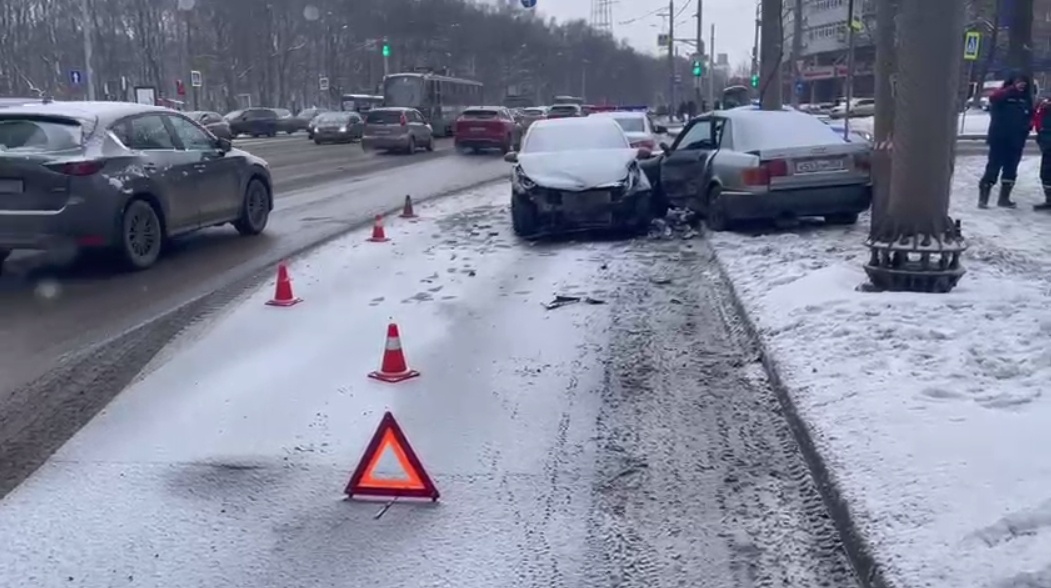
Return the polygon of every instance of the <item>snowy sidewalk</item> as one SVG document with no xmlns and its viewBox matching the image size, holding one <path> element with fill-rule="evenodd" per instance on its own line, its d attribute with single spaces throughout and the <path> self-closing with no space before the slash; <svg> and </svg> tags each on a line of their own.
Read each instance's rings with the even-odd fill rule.
<svg viewBox="0 0 1051 588">
<path fill-rule="evenodd" d="M 1033 212 L 1031 205 L 1042 200 L 1038 183 L 1038 158 L 1026 158 L 1020 169 L 1016 210 L 977 210 L 975 191 L 985 158 L 962 158 L 958 161 L 951 215 L 960 220 L 970 248 L 964 260 L 967 273 L 956 290 L 947 295 L 861 293 L 854 289 L 865 281 L 867 218 L 852 228 L 814 226 L 787 233 L 754 236 L 724 233 L 711 234 L 713 243 L 832 476 L 884 576 L 896 587 L 995 588 L 1051 586 L 1051 396 L 1045 395 L 1051 385 L 1051 214 Z"/>
</svg>

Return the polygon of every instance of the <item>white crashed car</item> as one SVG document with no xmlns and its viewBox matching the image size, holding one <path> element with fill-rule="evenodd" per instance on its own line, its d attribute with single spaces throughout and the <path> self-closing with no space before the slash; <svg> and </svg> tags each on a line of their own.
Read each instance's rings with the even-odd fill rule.
<svg viewBox="0 0 1051 588">
<path fill-rule="evenodd" d="M 521 151 L 508 153 L 504 159 L 515 165 L 511 173 L 512 192 L 511 213 L 515 233 L 520 236 L 531 237 L 591 229 L 613 229 L 646 230 L 650 224 L 653 209 L 651 185 L 639 166 L 639 160 L 652 157 L 650 150 L 633 148 L 621 127 L 610 117 L 588 117 L 541 120 L 530 126 L 522 142 Z"/>
</svg>

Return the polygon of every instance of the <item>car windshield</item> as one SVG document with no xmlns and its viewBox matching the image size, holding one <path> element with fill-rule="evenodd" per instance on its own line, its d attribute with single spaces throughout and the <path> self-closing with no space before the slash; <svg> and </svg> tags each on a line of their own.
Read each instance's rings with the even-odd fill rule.
<svg viewBox="0 0 1051 588">
<path fill-rule="evenodd" d="M 78 122 L 67 119 L 40 119 L 29 117 L 2 117 L 0 121 L 0 151 L 37 151 L 48 152 L 75 149 L 83 143 L 83 129 Z"/>
<path fill-rule="evenodd" d="M 621 127 L 625 132 L 632 133 L 641 133 L 646 132 L 644 120 L 640 117 L 625 117 L 612 117 Z"/>
<path fill-rule="evenodd" d="M 400 124 L 402 119 L 403 113 L 402 111 L 392 110 L 372 110 L 366 114 L 366 122 L 369 124 Z"/>
<path fill-rule="evenodd" d="M 734 147 L 738 151 L 752 151 L 843 144 L 843 137 L 828 132 L 829 126 L 815 117 L 797 112 L 776 112 L 756 111 L 751 115 L 732 118 Z"/>
<path fill-rule="evenodd" d="M 336 112 L 331 112 L 329 113 L 321 113 L 316 119 L 318 123 L 333 123 L 348 122 L 351 118 L 350 113 Z"/>
<path fill-rule="evenodd" d="M 579 107 L 571 105 L 565 105 L 561 106 L 553 106 L 550 111 L 553 114 L 574 114 L 578 112 Z"/>
<path fill-rule="evenodd" d="M 552 124 L 572 121 L 540 121 L 531 126 L 522 149 L 522 153 L 549 152 L 629 148 L 629 143 L 619 127 L 607 121 L 590 121 L 585 124 Z M 582 121 L 588 119 L 573 119 Z"/>
<path fill-rule="evenodd" d="M 392 106 L 409 107 L 417 107 L 422 105 L 424 97 L 424 86 L 422 78 L 414 76 L 395 76 L 388 79 L 385 88 L 385 94 L 384 98 L 385 104 Z"/>
</svg>

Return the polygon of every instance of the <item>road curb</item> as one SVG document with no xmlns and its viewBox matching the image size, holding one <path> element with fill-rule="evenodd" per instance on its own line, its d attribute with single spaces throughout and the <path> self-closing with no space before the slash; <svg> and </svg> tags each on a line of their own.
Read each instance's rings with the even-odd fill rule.
<svg viewBox="0 0 1051 588">
<path fill-rule="evenodd" d="M 243 264 L 218 287 L 190 298 L 106 339 L 62 356 L 53 369 L 3 394 L 6 410 L 0 414 L 0 500 L 12 491 L 48 460 L 54 453 L 136 379 L 158 354 L 186 330 L 211 317 L 272 277 L 273 256 L 261 255 L 254 261 Z M 280 256 L 280 259 L 295 259 L 355 231 L 369 226 L 374 217 L 370 214 L 358 221 L 335 230 Z M 432 201 L 507 180 L 502 177 L 475 182 L 417 199 L 416 203 Z M 400 211 L 404 202 L 404 194 L 393 195 L 390 207 L 383 210 L 384 216 Z"/>
<path fill-rule="evenodd" d="M 718 270 L 729 288 L 732 304 L 741 318 L 746 331 L 758 349 L 765 373 L 778 399 L 793 435 L 810 470 L 816 485 L 842 541 L 848 557 L 863 588 L 899 588 L 890 583 L 873 557 L 870 545 L 861 535 L 841 490 L 830 473 L 829 467 L 816 447 L 809 427 L 800 415 L 789 390 L 782 380 L 777 363 L 740 296 L 730 274 L 721 257 L 719 248 L 709 241 Z"/>
</svg>

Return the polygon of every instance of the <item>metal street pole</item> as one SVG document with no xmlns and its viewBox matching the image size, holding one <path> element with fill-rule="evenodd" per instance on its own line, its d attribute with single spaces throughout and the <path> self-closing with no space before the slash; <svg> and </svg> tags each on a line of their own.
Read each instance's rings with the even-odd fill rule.
<svg viewBox="0 0 1051 588">
<path fill-rule="evenodd" d="M 854 25 L 854 18 L 855 0 L 848 0 L 847 13 L 847 27 L 848 39 L 847 62 L 847 74 L 845 78 L 845 99 L 844 140 L 850 140 L 850 121 L 852 114 L 853 84 L 854 75 L 856 36 Z"/>
<path fill-rule="evenodd" d="M 756 76 L 760 74 L 759 60 L 760 40 L 760 36 L 762 20 L 761 14 L 762 6 L 758 1 L 756 7 L 756 13 L 754 31 L 754 41 L 752 51 L 751 75 Z M 757 87 L 754 91 L 758 91 Z"/>
<path fill-rule="evenodd" d="M 702 84 L 704 77 L 711 77 L 710 64 L 705 67 L 705 55 L 703 37 L 703 0 L 697 0 L 696 29 L 696 52 L 699 60 L 702 65 L 702 76 L 695 77 L 694 82 L 695 103 L 699 112 L 705 110 L 701 108 L 703 100 L 702 95 Z"/>
<path fill-rule="evenodd" d="M 715 46 L 715 32 L 716 28 L 714 23 L 710 25 L 710 41 L 708 49 L 709 54 L 712 56 L 713 64 L 709 69 L 708 86 L 708 102 L 710 110 L 715 108 L 715 90 L 714 61 L 714 56 L 716 55 Z"/>
<path fill-rule="evenodd" d="M 782 0 L 762 0 L 761 9 L 760 72 L 760 101 L 762 110 L 781 110 L 783 105 L 781 75 L 782 48 L 783 44 L 782 17 L 783 4 Z"/>
<path fill-rule="evenodd" d="M 959 259 L 966 248 L 958 223 L 949 218 L 948 212 L 954 154 L 957 112 L 945 106 L 955 104 L 961 73 L 960 63 L 963 53 L 963 4 L 957 0 L 901 0 L 898 40 L 899 54 L 908 58 L 899 60 L 893 140 L 891 190 L 884 223 L 868 242 L 872 257 L 864 268 L 876 290 L 947 292 L 954 288 L 964 273 Z"/>
<path fill-rule="evenodd" d="M 93 30 L 89 0 L 81 0 L 81 14 L 83 23 L 82 26 L 85 61 L 85 78 L 84 83 L 86 84 L 87 98 L 90 102 L 96 100 L 94 69 L 93 66 Z"/>
<path fill-rule="evenodd" d="M 674 47 L 675 19 L 674 0 L 669 0 L 669 19 L 668 50 L 669 86 L 669 110 L 676 113 L 675 90 L 676 85 L 675 80 L 675 64 Z"/>
<path fill-rule="evenodd" d="M 874 143 L 872 166 L 873 182 L 873 199 L 870 229 L 870 236 L 879 232 L 888 200 L 892 173 L 891 162 L 895 108 L 894 80 L 897 64 L 896 29 L 896 16 L 898 12 L 900 0 L 878 0 L 876 8 L 876 58 Z"/>
<path fill-rule="evenodd" d="M 804 30 L 803 23 L 803 0 L 794 0 L 793 13 L 792 64 L 792 70 L 794 73 L 792 83 L 792 92 L 791 101 L 792 105 L 798 107 L 801 101 L 801 93 L 799 85 L 802 79 L 802 66 L 803 34 Z"/>
</svg>

